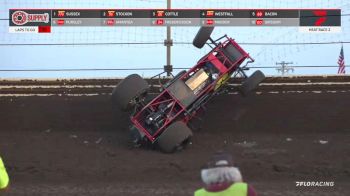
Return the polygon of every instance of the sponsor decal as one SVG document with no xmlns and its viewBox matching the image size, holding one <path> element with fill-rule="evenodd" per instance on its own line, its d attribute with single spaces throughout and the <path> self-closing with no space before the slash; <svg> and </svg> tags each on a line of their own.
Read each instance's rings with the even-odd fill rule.
<svg viewBox="0 0 350 196">
<path fill-rule="evenodd" d="M 226 82 L 230 79 L 230 75 L 227 73 L 223 75 L 217 82 L 215 86 L 214 90 L 216 90 L 222 86 L 226 83 L 228 83 Z"/>
<path fill-rule="evenodd" d="M 12 15 L 11 20 L 12 18 L 12 22 L 16 25 L 23 25 L 29 22 L 47 23 L 49 22 L 49 15 L 48 13 L 38 14 L 29 14 L 23 11 L 15 11 Z"/>
</svg>

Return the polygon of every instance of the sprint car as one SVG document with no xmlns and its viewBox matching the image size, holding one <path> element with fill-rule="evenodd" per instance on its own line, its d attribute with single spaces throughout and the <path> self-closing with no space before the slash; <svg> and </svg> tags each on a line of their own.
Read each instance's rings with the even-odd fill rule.
<svg viewBox="0 0 350 196">
<path fill-rule="evenodd" d="M 211 47 L 211 51 L 201 58 L 191 69 L 182 71 L 161 86 L 161 92 L 154 98 L 150 100 L 146 98 L 150 85 L 143 78 L 136 74 L 129 75 L 124 79 L 119 82 L 113 90 L 112 95 L 113 103 L 123 110 L 127 110 L 132 111 L 130 117 L 131 122 L 130 133 L 134 146 L 149 145 L 156 146 L 163 152 L 170 153 L 185 148 L 193 134 L 188 122 L 196 116 L 198 112 L 209 100 L 222 92 L 229 79 L 240 75 L 245 78 L 238 90 L 244 95 L 246 95 L 257 87 L 265 78 L 264 74 L 260 71 L 255 71 L 249 78 L 245 73 L 247 64 L 254 62 L 254 59 L 237 44 L 235 40 L 225 35 L 215 40 L 210 37 L 214 27 L 201 27 L 193 41 L 193 45 L 198 48 L 202 48 L 206 44 Z M 241 65 L 246 62 L 244 66 Z"/>
</svg>

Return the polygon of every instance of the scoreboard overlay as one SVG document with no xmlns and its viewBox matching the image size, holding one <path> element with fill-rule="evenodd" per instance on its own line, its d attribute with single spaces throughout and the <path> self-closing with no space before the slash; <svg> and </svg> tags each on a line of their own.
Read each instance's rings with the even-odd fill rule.
<svg viewBox="0 0 350 196">
<path fill-rule="evenodd" d="M 169 26 L 216 26 L 265 27 L 299 27 L 300 32 L 341 32 L 341 9 L 155 9 L 59 9 L 9 9 L 9 33 L 51 33 L 53 28 L 70 27 L 111 27 L 144 26 L 160 27 Z"/>
</svg>

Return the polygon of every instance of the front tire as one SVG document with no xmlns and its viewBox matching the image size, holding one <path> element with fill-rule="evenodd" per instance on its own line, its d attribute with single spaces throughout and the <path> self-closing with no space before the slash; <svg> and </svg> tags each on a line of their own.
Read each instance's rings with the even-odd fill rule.
<svg viewBox="0 0 350 196">
<path fill-rule="evenodd" d="M 193 41 L 193 45 L 198 48 L 200 49 L 201 48 L 204 46 L 210 37 L 210 36 L 214 29 L 214 27 L 206 27 L 204 26 L 200 28 Z"/>
<path fill-rule="evenodd" d="M 149 87 L 148 83 L 140 76 L 137 74 L 133 74 L 128 76 L 124 79 L 119 82 L 112 92 L 112 99 L 115 104 L 119 106 L 120 109 L 127 111 L 131 109 L 134 105 L 136 101 L 136 99 L 140 99 L 144 98 L 145 94 L 146 94 Z"/>
<path fill-rule="evenodd" d="M 178 150 L 185 148 L 189 143 L 190 139 L 193 135 L 191 130 L 184 122 L 180 121 L 176 121 L 165 129 L 161 135 L 159 137 L 157 141 L 160 150 L 166 153 L 172 153 Z"/>
</svg>

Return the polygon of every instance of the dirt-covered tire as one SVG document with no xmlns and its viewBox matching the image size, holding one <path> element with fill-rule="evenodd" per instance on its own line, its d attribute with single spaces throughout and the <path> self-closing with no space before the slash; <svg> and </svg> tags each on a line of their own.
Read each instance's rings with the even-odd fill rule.
<svg viewBox="0 0 350 196">
<path fill-rule="evenodd" d="M 251 92 L 256 89 L 261 82 L 265 79 L 265 75 L 259 70 L 257 70 L 249 77 L 244 81 L 241 87 L 240 92 L 245 96 L 246 96 Z"/>
<path fill-rule="evenodd" d="M 183 148 L 188 144 L 192 135 L 193 135 L 191 130 L 186 124 L 181 121 L 177 121 L 167 127 L 159 137 L 157 141 L 159 147 L 161 151 L 167 153 L 171 153 Z"/>
<path fill-rule="evenodd" d="M 214 29 L 214 27 L 204 27 L 204 26 L 200 28 L 193 41 L 193 45 L 198 48 L 202 48 L 210 37 L 211 34 Z"/>
<path fill-rule="evenodd" d="M 133 103 L 132 103 L 135 99 L 135 98 L 139 97 L 139 98 L 145 95 L 149 87 L 148 83 L 140 76 L 137 74 L 133 74 L 128 76 L 124 79 L 119 82 L 112 92 L 112 97 L 113 103 L 114 103 L 119 106 L 119 108 L 126 111 L 133 107 Z"/>
</svg>

